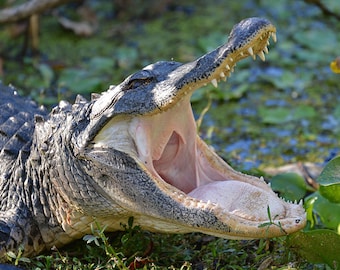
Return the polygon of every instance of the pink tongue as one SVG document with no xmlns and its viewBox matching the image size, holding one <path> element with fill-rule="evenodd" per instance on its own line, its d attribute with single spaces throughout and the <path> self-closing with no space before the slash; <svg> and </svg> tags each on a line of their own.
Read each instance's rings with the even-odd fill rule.
<svg viewBox="0 0 340 270">
<path fill-rule="evenodd" d="M 269 207 L 271 216 L 273 219 L 278 216 L 283 216 L 285 212 L 282 202 L 273 192 L 264 191 L 256 187 L 246 183 L 232 180 L 227 181 L 217 181 L 198 187 L 188 194 L 190 196 L 205 201 L 211 200 L 209 201 L 216 203 L 226 211 L 247 219 L 264 221 L 269 219 L 267 209 Z"/>
</svg>

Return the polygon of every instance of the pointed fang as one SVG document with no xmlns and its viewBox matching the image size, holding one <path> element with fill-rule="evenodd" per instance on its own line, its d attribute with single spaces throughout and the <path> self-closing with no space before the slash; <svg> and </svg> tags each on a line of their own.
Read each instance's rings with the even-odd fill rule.
<svg viewBox="0 0 340 270">
<path fill-rule="evenodd" d="M 260 51 L 258 54 L 258 55 L 262 61 L 265 61 L 265 56 L 263 51 Z"/>
<path fill-rule="evenodd" d="M 268 48 L 266 45 L 263 50 L 267 55 L 269 53 Z"/>
<path fill-rule="evenodd" d="M 216 89 L 218 87 L 218 83 L 216 79 L 213 79 L 211 82 Z"/>
<path fill-rule="evenodd" d="M 272 32 L 271 35 L 274 42 L 277 42 L 277 37 L 275 32 Z"/>
<path fill-rule="evenodd" d="M 252 47 L 249 47 L 248 50 L 249 53 L 252 57 L 254 55 Z"/>
</svg>

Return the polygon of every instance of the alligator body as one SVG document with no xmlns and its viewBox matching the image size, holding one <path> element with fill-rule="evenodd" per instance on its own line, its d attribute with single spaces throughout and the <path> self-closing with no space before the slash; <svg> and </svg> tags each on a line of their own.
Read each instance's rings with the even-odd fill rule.
<svg viewBox="0 0 340 270">
<path fill-rule="evenodd" d="M 112 86 L 100 95 L 94 95 L 90 102 L 79 96 L 73 105 L 63 101 L 49 113 L 32 102 L 17 95 L 14 88 L 0 85 L 0 257 L 4 257 L 6 252 L 23 247 L 25 256 L 32 256 L 54 246 L 61 246 L 90 233 L 90 225 L 95 221 L 111 230 L 120 230 L 120 223 L 126 223 L 129 217 L 134 216 L 134 222 L 151 231 L 180 233 L 197 232 L 233 239 L 249 239 L 281 236 L 303 228 L 306 220 L 302 205 L 286 202 L 277 197 L 263 179 L 243 174 L 234 170 L 205 144 L 196 133 L 196 127 L 190 103 L 190 96 L 198 88 L 209 82 L 216 85 L 219 80 L 229 76 L 237 61 L 247 57 L 257 55 L 263 59 L 269 37 L 276 39 L 275 28 L 268 20 L 257 18 L 249 18 L 235 25 L 226 44 L 192 62 L 184 64 L 172 61 L 157 62 L 131 75 L 117 86 Z"/>
</svg>

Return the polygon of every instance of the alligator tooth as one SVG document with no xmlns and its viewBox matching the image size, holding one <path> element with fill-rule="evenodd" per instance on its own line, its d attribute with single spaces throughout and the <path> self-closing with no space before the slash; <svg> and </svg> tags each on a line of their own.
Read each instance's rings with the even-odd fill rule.
<svg viewBox="0 0 340 270">
<path fill-rule="evenodd" d="M 254 55 L 252 47 L 249 47 L 248 50 L 249 53 L 252 57 Z"/>
<path fill-rule="evenodd" d="M 274 42 L 277 42 L 277 37 L 275 32 L 272 32 L 271 35 Z"/>
<path fill-rule="evenodd" d="M 227 63 L 226 68 L 228 70 L 230 70 L 230 67 Z"/>
<path fill-rule="evenodd" d="M 216 89 L 218 87 L 218 83 L 216 79 L 212 79 L 214 80 L 211 80 L 211 82 Z"/>
<path fill-rule="evenodd" d="M 230 62 L 233 62 L 234 61 L 232 57 L 229 57 Z"/>
<path fill-rule="evenodd" d="M 268 47 L 266 45 L 263 50 L 267 55 L 269 51 L 268 52 Z"/>
<path fill-rule="evenodd" d="M 225 82 L 226 82 L 226 76 L 224 72 L 221 72 L 220 75 L 221 79 Z"/>
<path fill-rule="evenodd" d="M 241 51 L 240 56 L 244 56 L 244 53 L 242 52 Z"/>
<path fill-rule="evenodd" d="M 258 56 L 262 59 L 260 60 L 265 61 L 265 56 L 263 51 L 260 51 L 258 54 Z"/>
<path fill-rule="evenodd" d="M 267 45 L 269 46 L 270 45 L 269 38 L 267 41 Z"/>
</svg>

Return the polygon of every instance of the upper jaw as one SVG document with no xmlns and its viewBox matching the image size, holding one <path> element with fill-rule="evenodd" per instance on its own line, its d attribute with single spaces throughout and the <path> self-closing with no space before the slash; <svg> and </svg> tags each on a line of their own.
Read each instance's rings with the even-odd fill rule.
<svg viewBox="0 0 340 270">
<path fill-rule="evenodd" d="M 118 86 L 110 86 L 109 90 L 105 92 L 93 102 L 89 117 L 90 122 L 80 139 L 79 145 L 82 150 L 91 142 L 102 127 L 114 117 L 121 115 L 153 115 L 166 110 L 174 106 L 184 97 L 190 95 L 194 91 L 210 82 L 216 87 L 220 80 L 226 81 L 233 71 L 237 62 L 246 57 L 251 56 L 255 59 L 257 54 L 264 62 L 265 58 L 265 53 L 268 53 L 268 46 L 270 37 L 276 42 L 276 28 L 268 21 L 261 18 L 251 18 L 242 21 L 234 27 L 230 34 L 227 43 L 219 47 L 213 51 L 204 55 L 195 61 L 184 64 L 172 61 L 161 61 L 150 65 L 130 76 Z M 145 83 L 138 84 L 134 87 L 133 82 L 144 77 Z"/>
</svg>

